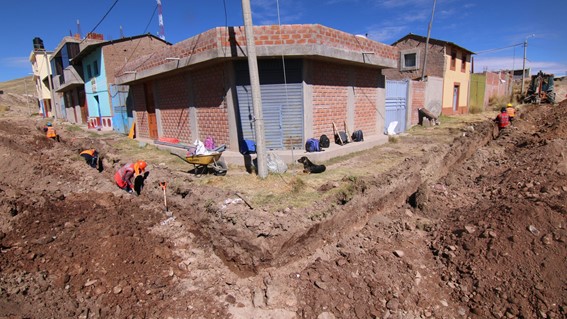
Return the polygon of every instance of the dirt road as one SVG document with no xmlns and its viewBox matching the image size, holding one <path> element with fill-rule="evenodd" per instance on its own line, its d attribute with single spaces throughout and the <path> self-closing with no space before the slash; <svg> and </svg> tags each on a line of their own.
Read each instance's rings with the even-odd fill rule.
<svg viewBox="0 0 567 319">
<path fill-rule="evenodd" d="M 111 179 L 116 168 L 133 158 L 122 150 L 121 137 L 94 134 L 61 125 L 61 144 L 46 139 L 40 130 L 43 120 L 11 112 L 0 119 L 0 318 L 440 318 L 565 318 L 567 314 L 567 206 L 567 101 L 557 106 L 523 107 L 513 127 L 497 139 L 492 138 L 492 122 L 486 120 L 444 131 L 442 139 L 437 130 L 420 130 L 384 147 L 330 164 L 327 181 L 308 176 L 283 177 L 303 186 L 283 190 L 291 203 L 306 188 L 320 194 L 320 199 L 309 205 L 283 205 L 283 210 L 255 202 L 252 210 L 234 194 L 242 191 L 237 186 L 223 187 L 225 177 L 206 177 L 198 182 L 189 174 L 150 157 L 150 174 L 141 196 L 132 196 L 118 189 Z M 87 166 L 78 154 L 81 149 L 95 147 L 105 155 L 105 170 L 101 173 Z M 159 180 L 173 181 L 167 199 L 173 218 L 166 216 Z M 361 174 L 353 168 L 382 162 L 387 170 L 374 169 Z M 353 167 L 351 174 L 332 176 L 333 169 Z M 257 180 L 258 190 L 267 186 Z M 246 196 L 254 196 L 247 185 Z"/>
</svg>

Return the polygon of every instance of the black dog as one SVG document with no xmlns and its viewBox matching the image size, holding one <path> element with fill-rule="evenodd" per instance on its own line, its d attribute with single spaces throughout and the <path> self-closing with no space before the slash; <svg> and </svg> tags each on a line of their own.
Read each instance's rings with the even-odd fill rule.
<svg viewBox="0 0 567 319">
<path fill-rule="evenodd" d="M 325 171 L 327 166 L 323 165 L 317 165 L 311 162 L 307 157 L 304 156 L 299 159 L 298 160 L 299 163 L 303 163 L 304 167 L 303 173 L 321 173 Z"/>
</svg>

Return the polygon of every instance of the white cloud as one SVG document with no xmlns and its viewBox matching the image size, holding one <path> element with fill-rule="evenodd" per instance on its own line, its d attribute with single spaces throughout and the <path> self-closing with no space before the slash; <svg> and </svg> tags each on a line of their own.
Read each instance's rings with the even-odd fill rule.
<svg viewBox="0 0 567 319">
<path fill-rule="evenodd" d="M 384 1 L 376 1 L 376 5 L 381 6 L 388 8 L 405 7 L 412 7 L 419 6 L 427 4 L 431 4 L 431 0 L 386 0 Z"/>
<path fill-rule="evenodd" d="M 274 0 L 254 0 L 252 4 L 253 15 L 255 24 L 266 25 L 271 25 L 278 24 L 278 3 Z M 304 8 L 302 3 L 294 0 L 290 1 L 279 1 L 279 19 L 282 24 L 289 24 L 300 20 L 303 15 Z"/>
<path fill-rule="evenodd" d="M 517 69 L 521 69 L 523 61 L 521 59 L 509 57 L 485 57 L 475 56 L 474 61 L 474 71 L 477 73 L 485 71 L 493 71 Z M 557 75 L 564 74 L 567 72 L 567 64 L 558 62 L 546 61 L 526 61 L 526 68 L 531 68 L 531 73 L 535 74 L 541 70 L 545 73 L 549 73 Z"/>
<path fill-rule="evenodd" d="M 17 68 L 26 66 L 31 68 L 30 60 L 26 57 L 6 57 L 1 59 L 1 64 L 5 67 Z"/>
<path fill-rule="evenodd" d="M 408 33 L 407 31 L 407 26 L 374 26 L 370 27 L 367 33 L 369 38 L 375 41 L 389 43 L 399 39 L 404 35 Z"/>
</svg>

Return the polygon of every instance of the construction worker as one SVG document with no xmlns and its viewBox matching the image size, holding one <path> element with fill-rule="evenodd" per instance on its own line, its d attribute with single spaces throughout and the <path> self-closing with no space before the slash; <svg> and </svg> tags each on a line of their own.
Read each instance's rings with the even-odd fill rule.
<svg viewBox="0 0 567 319">
<path fill-rule="evenodd" d="M 47 122 L 46 126 L 43 129 L 45 133 L 46 131 L 46 137 L 49 138 L 53 139 L 59 142 L 60 140 L 59 136 L 56 131 L 51 122 Z"/>
<path fill-rule="evenodd" d="M 147 177 L 147 172 L 143 175 L 141 174 L 145 172 L 147 165 L 148 164 L 144 161 L 139 160 L 134 163 L 128 163 L 121 168 L 115 173 L 114 178 L 117 186 L 131 194 L 135 189 L 139 196 L 143 183 L 135 188 L 131 178 L 135 177 L 137 181 L 141 179 L 137 177 L 140 176 L 142 181 Z"/>
<path fill-rule="evenodd" d="M 502 107 L 499 114 L 498 114 L 494 120 L 498 125 L 499 131 L 504 129 L 508 127 L 510 124 L 510 122 L 509 115 L 508 115 L 506 107 Z"/>
<path fill-rule="evenodd" d="M 514 119 L 515 115 L 515 110 L 512 104 L 510 103 L 508 103 L 506 109 L 507 113 L 509 117 L 510 123 L 512 123 Z"/>
<path fill-rule="evenodd" d="M 99 165 L 99 156 L 98 151 L 95 150 L 97 149 L 89 149 L 82 151 L 79 155 L 84 158 L 87 164 L 91 166 L 93 168 L 99 168 L 99 171 L 102 171 L 102 165 Z"/>
</svg>

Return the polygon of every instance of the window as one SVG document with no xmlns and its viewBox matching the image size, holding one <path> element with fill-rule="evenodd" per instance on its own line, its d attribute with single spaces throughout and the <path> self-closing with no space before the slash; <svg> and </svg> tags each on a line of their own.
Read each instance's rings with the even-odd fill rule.
<svg viewBox="0 0 567 319">
<path fill-rule="evenodd" d="M 87 65 L 87 75 L 88 79 L 91 79 L 92 78 L 92 74 L 91 65 L 89 65 L 91 64 Z"/>
<path fill-rule="evenodd" d="M 402 71 L 417 70 L 419 67 L 419 52 L 416 48 L 411 50 L 405 50 L 401 51 L 400 62 L 400 70 Z"/>
<path fill-rule="evenodd" d="M 452 51 L 451 56 L 450 69 L 454 71 L 455 71 L 456 67 L 456 61 L 457 55 L 456 51 Z"/>
<path fill-rule="evenodd" d="M 466 53 L 464 53 L 462 54 L 461 67 L 461 72 L 466 72 L 466 67 L 467 57 Z"/>
<path fill-rule="evenodd" d="M 98 63 L 95 59 L 94 63 L 93 61 L 94 75 L 97 76 L 99 75 Z"/>
<path fill-rule="evenodd" d="M 404 67 L 416 67 L 416 53 L 410 53 L 412 54 L 408 54 L 404 55 Z"/>
</svg>

